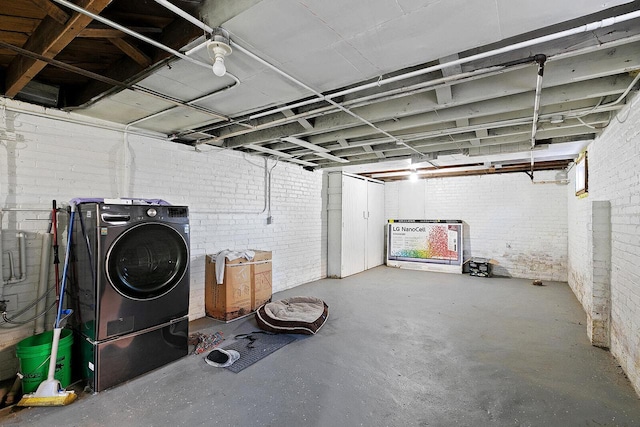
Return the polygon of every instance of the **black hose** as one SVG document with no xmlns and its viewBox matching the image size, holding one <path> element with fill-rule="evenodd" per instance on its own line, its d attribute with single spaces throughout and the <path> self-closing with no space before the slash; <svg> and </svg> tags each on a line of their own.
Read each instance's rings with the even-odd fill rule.
<svg viewBox="0 0 640 427">
<path fill-rule="evenodd" d="M 2 312 L 2 317 L 5 321 L 2 323 L 6 323 L 23 324 L 21 323 L 13 322 L 13 320 L 22 315 L 35 306 L 43 299 L 47 297 L 55 288 L 50 288 L 41 296 L 33 301 L 28 305 L 17 312 L 17 313 L 13 314 L 11 318 L 8 318 L 6 312 Z M 28 321 L 25 321 L 25 323 L 34 320 L 50 310 L 50 307 L 41 314 L 37 315 L 32 319 Z"/>
<path fill-rule="evenodd" d="M 15 315 L 9 319 L 6 312 L 3 312 L 2 315 L 3 323 L 7 323 L 13 325 L 22 325 L 30 323 L 49 312 L 52 309 L 56 307 L 57 303 L 55 301 L 51 306 L 39 314 L 37 314 L 33 317 L 27 320 L 21 321 L 15 321 L 13 320 L 20 315 Z"/>
</svg>

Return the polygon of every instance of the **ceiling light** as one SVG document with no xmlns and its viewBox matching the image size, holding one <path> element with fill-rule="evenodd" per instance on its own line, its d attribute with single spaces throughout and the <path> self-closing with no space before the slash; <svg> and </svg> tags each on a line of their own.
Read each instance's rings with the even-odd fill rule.
<svg viewBox="0 0 640 427">
<path fill-rule="evenodd" d="M 409 176 L 409 180 L 412 182 L 416 182 L 418 179 L 418 175 L 416 171 L 415 170 L 411 172 Z"/>
<path fill-rule="evenodd" d="M 213 29 L 210 38 L 207 42 L 207 48 L 210 57 L 213 61 L 212 71 L 215 75 L 221 77 L 225 75 L 226 71 L 226 67 L 223 59 L 232 52 L 230 45 L 229 35 L 227 31 L 219 27 Z"/>
</svg>

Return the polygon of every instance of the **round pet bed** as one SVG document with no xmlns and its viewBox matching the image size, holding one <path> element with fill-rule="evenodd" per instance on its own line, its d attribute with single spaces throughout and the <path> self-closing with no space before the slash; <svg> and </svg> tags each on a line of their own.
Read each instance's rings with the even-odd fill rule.
<svg viewBox="0 0 640 427">
<path fill-rule="evenodd" d="M 263 305 L 256 311 L 255 316 L 258 326 L 264 330 L 277 333 L 306 334 L 310 335 L 315 334 L 324 324 L 328 317 L 328 306 L 324 301 L 318 298 L 306 296 L 298 296 L 271 302 Z"/>
</svg>

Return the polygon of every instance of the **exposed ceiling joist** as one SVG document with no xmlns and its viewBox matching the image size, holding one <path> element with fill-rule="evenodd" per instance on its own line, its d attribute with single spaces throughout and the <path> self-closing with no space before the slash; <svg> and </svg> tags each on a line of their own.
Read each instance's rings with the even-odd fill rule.
<svg viewBox="0 0 640 427">
<path fill-rule="evenodd" d="M 285 153 L 281 151 L 273 150 L 262 146 L 250 144 L 244 147 L 252 150 L 285 158 L 292 158 L 293 156 L 287 153 Z"/>
<path fill-rule="evenodd" d="M 299 118 L 301 119 L 297 119 L 297 122 L 305 128 L 305 129 L 310 131 L 313 130 L 313 126 L 309 120 L 305 118 Z M 282 112 L 285 116 L 286 117 L 291 117 L 295 115 L 295 114 L 292 110 L 288 109 L 287 109 L 282 111 Z"/>
<path fill-rule="evenodd" d="M 330 151 L 325 148 L 319 146 L 308 142 L 299 138 L 293 137 L 283 137 L 282 140 L 299 146 L 307 148 L 317 153 L 326 153 Z"/>
<path fill-rule="evenodd" d="M 349 160 L 336 156 L 329 154 L 329 150 L 314 144 L 308 142 L 298 138 L 292 137 L 285 137 L 281 139 L 290 143 L 304 147 L 309 149 L 313 151 L 313 154 L 339 163 L 349 163 Z"/>
<path fill-rule="evenodd" d="M 144 68 L 151 66 L 152 60 L 146 54 L 125 40 L 121 38 L 108 38 L 109 42 L 113 44 L 126 54 L 130 58 L 134 60 L 137 64 Z"/>
<path fill-rule="evenodd" d="M 529 172 L 531 169 L 530 163 L 521 163 L 517 164 L 504 166 L 488 166 L 477 164 L 461 165 L 439 168 L 420 168 L 415 171 L 420 179 L 466 176 L 483 175 L 501 173 Z M 363 175 L 376 179 L 386 181 L 407 180 L 410 170 L 405 170 L 382 172 L 384 173 L 363 173 Z M 569 162 L 568 160 L 558 160 L 554 161 L 547 161 L 537 162 L 534 167 L 534 171 L 550 170 L 557 170 L 566 168 Z"/>
<path fill-rule="evenodd" d="M 436 96 L 439 104 L 446 104 L 452 101 L 453 97 L 452 92 L 452 87 L 447 85 L 448 86 L 443 86 L 436 89 Z M 462 68 L 460 64 L 450 67 L 446 67 L 441 70 L 443 77 L 447 77 L 463 73 L 462 72 Z M 459 59 L 459 56 L 457 54 L 439 59 L 440 64 L 445 64 Z"/>
<path fill-rule="evenodd" d="M 60 24 L 63 25 L 67 22 L 70 17 L 70 15 L 65 12 L 59 7 L 53 3 L 49 0 L 29 0 L 34 4 L 44 11 L 52 18 Z"/>
<path fill-rule="evenodd" d="M 555 8 L 552 13 L 532 14 L 526 0 L 509 0 L 509 13 L 497 8 L 477 8 L 473 30 L 453 6 L 442 2 L 427 12 L 408 1 L 399 6 L 359 0 L 350 3 L 349 13 L 337 7 L 337 1 L 307 3 L 221 0 L 213 1 L 105 1 L 73 0 L 73 4 L 95 11 L 102 5 L 98 15 L 87 18 L 68 12 L 76 9 L 63 0 L 20 0 L 5 3 L 0 18 L 0 74 L 7 78 L 0 88 L 20 99 L 31 91 L 59 90 L 60 107 L 92 116 L 170 135 L 172 141 L 189 144 L 204 143 L 277 158 L 312 168 L 386 164 L 424 155 L 441 167 L 448 161 L 527 152 L 536 79 L 535 54 L 547 55 L 538 126 L 536 156 L 548 146 L 590 140 L 597 136 L 638 86 L 633 73 L 640 70 L 640 2 L 584 0 L 570 8 Z M 199 17 L 209 17 L 204 30 L 220 24 L 230 32 L 233 51 L 224 61 L 231 78 L 213 76 L 209 67 L 192 68 L 211 61 L 205 50 L 192 50 L 205 39 Z M 280 26 L 277 36 L 263 27 L 287 13 L 296 18 Z M 425 22 L 438 22 L 448 19 L 438 34 L 448 41 L 443 45 Z M 551 10 L 554 0 L 540 0 L 539 10 Z M 188 59 L 178 52 L 193 51 Z M 132 31 L 150 35 L 136 38 Z M 366 10 L 371 14 L 350 12 Z"/>
<path fill-rule="evenodd" d="M 93 20 L 82 14 L 74 13 L 63 24 L 49 16 L 45 17 L 24 46 L 25 49 L 50 58 L 54 57 L 61 51 Z M 44 62 L 22 56 L 16 56 L 7 69 L 5 85 L 5 96 L 13 97 L 21 90 L 46 66 Z M 81 0 L 78 5 L 98 15 L 112 0 Z"/>
</svg>

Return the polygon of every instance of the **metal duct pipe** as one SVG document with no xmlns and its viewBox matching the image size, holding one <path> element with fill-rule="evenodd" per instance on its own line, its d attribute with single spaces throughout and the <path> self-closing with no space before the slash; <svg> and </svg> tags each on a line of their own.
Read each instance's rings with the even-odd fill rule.
<svg viewBox="0 0 640 427">
<path fill-rule="evenodd" d="M 513 44 L 508 46 L 469 56 L 445 63 L 436 65 L 418 70 L 349 89 L 331 94 L 329 97 L 336 97 L 359 91 L 368 89 L 409 78 L 414 77 L 453 66 L 475 61 L 520 49 L 529 47 L 581 33 L 589 32 L 633 19 L 640 18 L 640 11 L 633 12 L 594 22 L 567 30 Z"/>
<path fill-rule="evenodd" d="M 13 277 L 15 273 L 12 265 L 11 268 L 11 276 L 8 280 L 4 280 L 3 269 L 3 256 L 0 256 L 0 296 L 3 296 L 3 285 L 11 283 L 18 283 L 26 280 L 27 275 L 26 270 L 27 270 L 26 263 L 26 243 L 25 238 L 26 236 L 24 232 L 18 232 L 16 235 L 18 239 L 19 251 L 19 259 L 20 277 Z M 47 210 L 35 208 L 10 208 L 6 209 L 0 209 L 0 255 L 3 255 L 4 251 L 2 239 L 2 230 L 3 216 L 5 212 L 46 212 Z M 11 258 L 11 266 L 13 263 L 12 256 Z"/>
<path fill-rule="evenodd" d="M 188 13 L 180 8 L 165 0 L 155 0 L 155 2 L 178 15 L 183 18 L 189 22 L 209 33 L 213 33 L 213 28 L 196 18 L 192 16 Z"/>
<path fill-rule="evenodd" d="M 52 233 L 43 233 L 42 246 L 40 262 L 40 267 L 37 297 L 38 303 L 36 304 L 35 313 L 36 317 L 34 325 L 34 333 L 39 334 L 45 330 L 45 316 L 38 316 L 38 314 L 43 313 L 46 308 L 46 299 L 44 296 L 47 290 L 48 286 L 50 267 L 50 262 L 52 243 Z"/>
<path fill-rule="evenodd" d="M 19 249 L 19 258 L 20 274 L 19 281 L 24 281 L 26 278 L 26 249 L 25 234 L 24 232 L 17 233 Z"/>
<path fill-rule="evenodd" d="M 544 71 L 544 67 L 546 59 L 546 55 L 536 55 L 536 61 L 538 65 L 535 96 L 534 102 L 533 117 L 533 122 L 531 136 L 531 148 L 533 149 L 535 145 L 535 139 L 537 131 L 537 125 L 539 116 L 541 93 L 542 87 L 542 83 Z"/>
<path fill-rule="evenodd" d="M 18 264 L 19 262 L 18 269 L 20 270 L 19 277 L 16 271 L 14 263 L 13 254 L 9 251 L 7 251 L 9 259 L 9 264 L 10 272 L 9 279 L 3 282 L 3 284 L 13 284 L 23 282 L 26 278 L 26 258 L 25 235 L 23 232 L 20 232 L 15 235 L 18 239 Z"/>
<path fill-rule="evenodd" d="M 268 157 L 263 157 L 264 166 L 262 167 L 264 170 L 263 176 L 264 184 L 264 200 L 263 207 L 261 211 L 234 211 L 232 210 L 228 211 L 222 210 L 218 211 L 214 210 L 192 211 L 192 213 L 203 214 L 239 214 L 260 215 L 266 212 L 268 207 L 270 204 L 270 183 L 269 176 L 270 172 L 268 168 Z M 246 159 L 246 154 L 248 153 L 243 153 L 243 157 L 246 161 L 254 166 L 261 167 L 253 163 Z"/>
<path fill-rule="evenodd" d="M 3 265 L 4 249 L 3 251 L 2 234 L 3 216 L 3 212 L 0 208 L 0 296 L 1 298 L 4 294 L 4 287 L 5 283 L 3 271 L 4 266 Z"/>
<path fill-rule="evenodd" d="M 240 82 L 238 78 L 232 74 L 227 72 L 225 75 L 227 75 L 233 79 L 234 79 L 234 83 L 221 89 L 215 91 L 186 102 L 180 104 L 158 112 L 131 122 L 126 125 L 127 127 L 135 125 L 147 120 L 157 117 L 175 109 L 179 107 L 192 107 L 196 103 L 202 101 L 220 93 L 222 93 L 234 88 L 240 84 Z M 231 121 L 228 117 L 215 113 L 217 117 L 226 121 Z M 252 128 L 252 126 L 240 123 L 237 124 L 247 127 Z M 201 107 L 195 110 L 197 111 L 201 111 Z"/>
<path fill-rule="evenodd" d="M 531 138 L 531 158 L 530 162 L 531 168 L 531 179 L 533 182 L 534 162 L 534 156 L 533 151 L 535 147 L 538 121 L 539 115 L 541 94 L 544 71 L 544 67 L 546 59 L 546 55 L 536 55 L 535 59 L 538 65 L 535 96 L 534 103 Z"/>
</svg>

